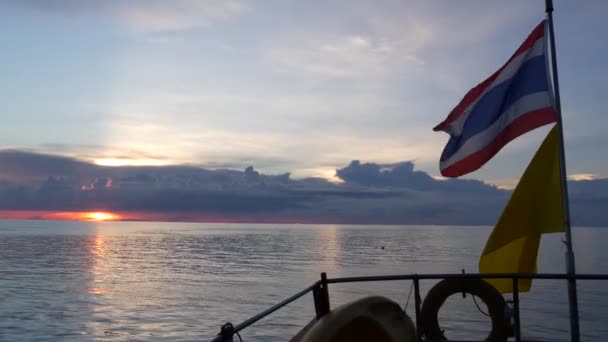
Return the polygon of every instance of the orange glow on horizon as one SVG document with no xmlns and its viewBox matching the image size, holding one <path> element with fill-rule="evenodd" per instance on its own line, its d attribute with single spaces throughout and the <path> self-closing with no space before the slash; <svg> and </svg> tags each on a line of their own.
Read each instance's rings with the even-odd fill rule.
<svg viewBox="0 0 608 342">
<path fill-rule="evenodd" d="M 319 220 L 286 217 L 264 218 L 252 216 L 248 216 L 228 217 L 220 215 L 213 215 L 201 213 L 179 212 L 152 212 L 130 211 L 113 212 L 97 211 L 84 212 L 72 211 L 27 210 L 4 210 L 0 209 L 0 220 L 58 220 L 99 222 L 108 221 L 136 221 L 159 222 L 187 222 L 242 223 L 277 223 L 323 224 L 340 223 L 338 222 L 327 222 Z"/>
<path fill-rule="evenodd" d="M 119 215 L 107 212 L 86 212 L 81 214 L 81 220 L 92 221 L 109 221 L 120 220 L 121 216 Z"/>
</svg>

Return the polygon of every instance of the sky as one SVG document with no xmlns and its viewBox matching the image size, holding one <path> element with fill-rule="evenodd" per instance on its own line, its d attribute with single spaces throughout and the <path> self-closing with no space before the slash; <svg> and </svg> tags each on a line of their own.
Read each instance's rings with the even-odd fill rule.
<svg viewBox="0 0 608 342">
<path fill-rule="evenodd" d="M 0 165 L 0 182 L 13 190 L 16 183 L 39 191 L 52 180 L 61 180 L 84 193 L 92 183 L 113 180 L 111 186 L 97 184 L 97 189 L 123 186 L 130 178 L 163 170 L 193 168 L 243 178 L 249 165 L 263 177 L 279 177 L 289 172 L 289 187 L 309 187 L 312 178 L 324 178 L 323 186 L 334 190 L 341 182 L 375 191 L 390 185 L 353 182 L 336 173 L 356 160 L 386 169 L 405 163 L 415 169 L 432 178 L 439 176 L 438 159 L 449 135 L 432 131 L 469 89 L 500 67 L 544 16 L 544 1 L 245 1 L 97 1 L 58 0 L 50 2 L 22 0 L 0 2 L 0 40 L 3 44 L 0 60 L 0 159 L 19 161 L 16 165 Z M 607 1 L 555 1 L 555 25 L 569 178 L 601 180 L 608 175 L 607 138 L 603 130 L 608 123 L 602 83 L 608 76 L 606 22 Z M 513 188 L 549 128 L 545 126 L 510 143 L 488 165 L 464 178 L 483 180 L 488 187 Z M 22 160 L 57 162 L 47 154 L 67 165 L 80 164 L 78 175 L 25 168 Z M 48 210 L 47 206 L 29 204 L 26 210 Z M 161 182 L 165 187 L 175 187 L 174 179 Z M 506 196 L 496 189 L 497 204 Z M 66 205 L 61 210 L 77 210 Z"/>
</svg>

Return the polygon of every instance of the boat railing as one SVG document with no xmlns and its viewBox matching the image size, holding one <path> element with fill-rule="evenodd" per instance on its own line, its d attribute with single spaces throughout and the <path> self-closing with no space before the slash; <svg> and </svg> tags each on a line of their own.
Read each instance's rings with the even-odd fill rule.
<svg viewBox="0 0 608 342">
<path fill-rule="evenodd" d="M 315 319 L 318 320 L 330 311 L 329 284 L 366 282 L 409 280 L 413 281 L 415 312 L 416 331 L 420 332 L 420 313 L 422 302 L 420 295 L 420 280 L 467 279 L 511 279 L 513 283 L 512 303 L 513 307 L 513 336 L 516 342 L 523 341 L 521 335 L 519 296 L 519 279 L 528 279 L 567 280 L 571 279 L 582 280 L 608 280 L 608 274 L 577 274 L 573 275 L 558 273 L 532 274 L 514 273 L 486 274 L 473 273 L 451 274 L 415 274 L 353 277 L 327 278 L 327 273 L 321 273 L 321 278 L 313 284 L 237 325 L 228 323 L 221 327 L 221 332 L 210 342 L 225 342 L 232 341 L 233 336 L 267 316 L 307 294 L 312 292 L 314 301 Z M 418 340 L 423 341 L 421 334 L 418 334 Z"/>
</svg>

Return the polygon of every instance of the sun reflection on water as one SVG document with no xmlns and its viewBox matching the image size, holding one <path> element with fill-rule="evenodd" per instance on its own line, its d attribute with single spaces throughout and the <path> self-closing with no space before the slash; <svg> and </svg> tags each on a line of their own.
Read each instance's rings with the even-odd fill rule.
<svg viewBox="0 0 608 342">
<path fill-rule="evenodd" d="M 94 238 L 92 252 L 99 257 L 104 257 L 105 255 L 105 246 L 104 237 L 101 235 L 96 235 Z"/>
<path fill-rule="evenodd" d="M 93 236 L 89 244 L 89 251 L 92 258 L 91 266 L 89 270 L 92 278 L 91 281 L 91 285 L 88 290 L 88 293 L 98 295 L 103 294 L 107 292 L 103 287 L 104 280 L 103 279 L 105 272 L 104 260 L 106 256 L 106 243 L 102 235 L 96 234 L 98 235 Z"/>
<path fill-rule="evenodd" d="M 335 225 L 327 224 L 329 225 L 324 225 L 320 231 L 321 233 L 322 242 L 320 247 L 323 258 L 325 263 L 327 267 L 327 272 L 331 272 L 339 268 L 341 253 L 341 245 L 339 227 Z"/>
</svg>

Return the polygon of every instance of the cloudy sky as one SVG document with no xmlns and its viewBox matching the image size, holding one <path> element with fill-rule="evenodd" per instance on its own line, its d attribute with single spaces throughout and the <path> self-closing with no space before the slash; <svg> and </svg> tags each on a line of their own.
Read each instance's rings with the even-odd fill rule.
<svg viewBox="0 0 608 342">
<path fill-rule="evenodd" d="M 222 1 L 24 1 L 0 2 L 0 41 L 4 42 L 0 56 L 0 146 L 6 155 L 36 158 L 41 154 L 60 156 L 94 167 L 188 165 L 213 170 L 243 170 L 250 165 L 267 176 L 290 172 L 292 181 L 317 176 L 333 182 L 346 182 L 335 173 L 355 159 L 383 166 L 408 161 L 432 177 L 439 175 L 438 158 L 449 136 L 432 131 L 469 89 L 501 66 L 536 24 L 544 18 L 544 1 L 271 1 L 226 0 Z M 598 1 L 556 1 L 555 15 L 569 175 L 573 178 L 600 178 L 608 176 L 608 164 L 604 147 L 608 140 L 603 130 L 608 124 L 603 83 L 608 75 L 606 60 L 608 23 L 604 20 L 608 2 Z M 513 186 L 548 130 L 545 126 L 507 145 L 486 167 L 466 177 L 502 187 Z M 119 171 L 95 172 L 71 180 L 76 189 Z M 69 176 L 53 172 L 37 175 L 43 178 Z M 0 178 L 14 183 L 14 173 Z M 128 179 L 138 172 L 114 176 Z"/>
</svg>

